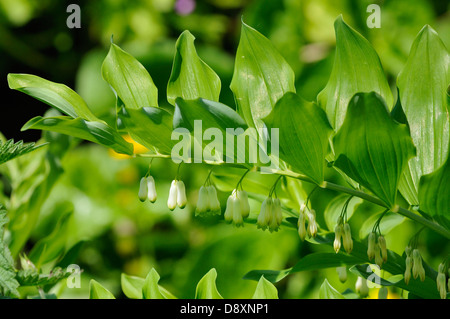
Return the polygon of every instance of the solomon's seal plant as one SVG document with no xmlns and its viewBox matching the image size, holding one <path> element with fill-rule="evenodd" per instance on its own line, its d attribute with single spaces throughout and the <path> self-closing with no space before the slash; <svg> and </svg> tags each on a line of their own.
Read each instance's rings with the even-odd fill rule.
<svg viewBox="0 0 450 319">
<path fill-rule="evenodd" d="M 436 233 L 446 240 L 450 240 L 450 184 L 448 86 L 450 82 L 449 54 L 438 34 L 429 26 L 424 26 L 414 41 L 407 61 L 397 78 L 398 97 L 394 99 L 377 53 L 364 37 L 344 22 L 341 16 L 335 20 L 336 48 L 334 64 L 328 82 L 314 101 L 307 101 L 296 93 L 293 70 L 268 39 L 243 22 L 231 86 L 237 106 L 231 107 L 220 103 L 221 79 L 196 53 L 193 34 L 186 30 L 180 35 L 167 88 L 167 105 L 159 106 L 158 91 L 148 71 L 132 56 L 112 42 L 100 73 L 116 94 L 116 123 L 108 123 L 94 115 L 81 97 L 67 86 L 26 74 L 8 74 L 9 88 L 21 91 L 46 103 L 59 111 L 62 115 L 32 118 L 22 128 L 58 132 L 100 144 L 124 154 L 188 164 L 194 162 L 191 150 L 210 153 L 202 162 L 211 172 L 199 191 L 195 215 L 202 216 L 223 213 L 223 220 L 239 227 L 249 224 L 271 232 L 283 229 L 297 231 L 301 240 L 328 246 L 326 251 L 307 255 L 291 268 L 280 270 L 255 270 L 248 273 L 246 279 L 269 281 L 275 283 L 292 273 L 314 269 L 338 267 L 339 279 L 346 280 L 346 268 L 358 277 L 356 291 L 362 298 L 368 295 L 366 279 L 376 281 L 383 286 L 378 295 L 384 299 L 391 285 L 422 298 L 447 298 L 445 291 L 445 266 L 437 272 L 423 260 L 418 248 L 419 235 L 415 236 L 413 247 L 407 247 L 403 256 L 387 248 L 391 245 L 384 235 L 400 222 L 391 217 L 400 215 Z M 170 187 L 167 205 L 170 210 L 187 206 L 186 186 L 177 174 Z M 155 180 L 146 175 L 141 181 L 138 197 L 142 201 L 156 201 Z M 377 219 L 368 218 L 364 230 L 351 227 L 353 214 L 363 214 L 362 203 L 377 211 Z M 311 194 L 325 190 L 337 195 L 324 210 L 314 207 Z M 176 139 L 187 135 L 190 147 L 181 155 L 173 152 Z M 132 145 L 123 138 L 127 135 L 148 149 L 146 154 L 134 154 Z M 321 296 L 343 297 L 325 280 L 321 288 Z M 272 144 L 233 143 L 239 139 L 248 140 L 278 141 L 278 149 Z M 230 195 L 221 209 L 215 188 Z M 269 161 L 249 160 L 257 148 Z M 334 183 L 326 179 L 331 171 L 343 178 Z M 97 284 L 92 283 L 92 298 L 102 293 Z M 374 262 L 381 269 L 380 275 L 374 273 L 368 265 Z M 163 291 L 154 295 L 149 287 L 147 296 L 164 296 Z"/>
</svg>

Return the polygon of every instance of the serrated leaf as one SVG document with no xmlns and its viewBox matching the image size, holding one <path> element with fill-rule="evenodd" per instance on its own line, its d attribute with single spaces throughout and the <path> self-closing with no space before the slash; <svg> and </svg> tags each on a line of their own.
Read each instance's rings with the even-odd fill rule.
<svg viewBox="0 0 450 319">
<path fill-rule="evenodd" d="M 99 283 L 93 279 L 91 279 L 89 286 L 89 299 L 115 299 L 114 295 Z"/>
<path fill-rule="evenodd" d="M 179 37 L 176 43 L 176 51 L 173 63 L 172 70 L 169 80 L 167 90 L 167 98 L 170 104 L 175 105 L 175 99 L 180 97 L 186 100 L 193 100 L 199 98 L 215 101 L 219 101 L 221 85 L 220 79 L 216 73 L 202 60 L 198 57 L 194 44 L 195 37 L 188 31 L 184 31 Z"/>
<path fill-rule="evenodd" d="M 406 125 L 396 123 L 389 115 L 386 104 L 378 94 L 372 93 L 358 93 L 350 100 L 345 120 L 342 126 L 334 138 L 334 145 L 337 159 L 334 164 L 354 180 L 370 190 L 392 209 L 395 204 L 399 179 L 409 159 L 415 155 L 415 149 Z"/>
<path fill-rule="evenodd" d="M 117 95 L 124 103 L 127 108 L 134 109 L 138 109 L 147 106 L 158 107 L 158 91 L 150 75 L 141 63 L 131 55 L 120 48 L 117 44 L 112 43 L 109 51 L 102 65 L 102 75 L 105 81 L 108 82 Z"/>
<path fill-rule="evenodd" d="M 3 239 L 4 233 L 4 227 L 8 220 L 6 216 L 6 211 L 0 203 L 0 295 L 7 295 L 11 294 L 15 296 L 19 295 L 17 288 L 20 286 L 16 278 L 16 273 L 14 267 L 14 261 L 9 250 L 8 246 L 4 243 Z"/>
<path fill-rule="evenodd" d="M 263 127 L 262 118 L 266 117 L 272 110 L 278 100 L 287 92 L 295 92 L 295 76 L 293 71 L 289 65 L 282 56 L 275 48 L 271 42 L 259 32 L 242 22 L 241 35 L 239 45 L 237 51 L 234 72 L 230 87 L 234 94 L 237 105 L 237 109 L 248 125 L 250 127 L 254 127 L 258 129 Z"/>
<path fill-rule="evenodd" d="M 52 261 L 56 260 L 61 257 L 65 250 L 67 240 L 69 223 L 72 215 L 73 210 L 70 206 L 69 211 L 63 212 L 56 225 L 52 232 L 47 236 L 38 241 L 30 252 L 28 257 L 33 264 L 36 265 L 37 269 L 41 269 L 41 266 Z"/>
<path fill-rule="evenodd" d="M 74 91 L 65 85 L 53 82 L 33 75 L 25 74 L 8 74 L 8 83 L 10 88 L 20 91 L 37 99 L 51 106 L 73 118 L 79 117 L 86 120 L 93 121 L 98 121 L 98 119 L 91 111 L 83 99 Z"/>
<path fill-rule="evenodd" d="M 4 142 L 0 141 L 0 165 L 9 161 L 16 158 L 33 151 L 47 144 L 43 144 L 37 145 L 33 142 L 24 144 L 23 141 L 21 141 L 14 143 L 13 138 Z"/>
<path fill-rule="evenodd" d="M 419 185 L 419 191 L 420 209 L 435 219 L 441 225 L 450 230 L 450 155 L 444 164 L 439 169 L 432 173 L 421 177 Z"/>
<path fill-rule="evenodd" d="M 436 32 L 428 24 L 419 33 L 413 43 L 409 57 L 403 69 L 398 76 L 397 82 L 401 106 L 408 122 L 412 139 L 417 149 L 417 156 L 410 160 L 401 180 L 400 187 L 401 192 L 411 205 L 419 205 L 418 196 L 419 181 L 421 176 L 431 173 L 440 167 L 447 158 L 449 139 L 449 115 L 447 101 L 447 89 L 450 82 L 450 54 Z"/>
<path fill-rule="evenodd" d="M 319 104 L 326 112 L 330 123 L 334 130 L 338 131 L 344 122 L 349 102 L 354 95 L 359 92 L 369 92 L 373 91 L 381 95 L 386 102 L 389 109 L 393 108 L 393 97 L 379 58 L 376 52 L 371 45 L 363 36 L 353 29 L 343 21 L 342 16 L 339 16 L 334 23 L 336 38 L 336 49 L 334 65 L 328 82 L 326 86 L 319 94 L 317 99 Z"/>
<path fill-rule="evenodd" d="M 216 285 L 217 272 L 213 267 L 208 273 L 203 276 L 201 280 L 198 283 L 196 289 L 195 295 L 195 299 L 223 299 L 223 298 L 218 291 Z"/>
<path fill-rule="evenodd" d="M 325 163 L 325 157 L 327 152 L 329 140 L 332 130 L 326 118 L 326 114 L 317 106 L 313 103 L 307 102 L 294 93 L 290 92 L 285 94 L 282 98 L 278 100 L 271 113 L 266 117 L 263 120 L 268 127 L 272 129 L 277 128 L 279 131 L 279 149 L 281 158 L 293 167 L 293 170 L 306 175 L 319 185 L 323 182 Z"/>
<path fill-rule="evenodd" d="M 125 141 L 118 132 L 103 122 L 95 121 L 88 121 L 81 118 L 77 118 L 73 119 L 67 116 L 49 117 L 42 117 L 38 116 L 30 120 L 22 127 L 22 131 L 30 129 L 37 129 L 56 132 L 68 135 L 86 140 L 111 148 L 117 152 L 129 155 L 133 155 L 133 145 Z"/>
<path fill-rule="evenodd" d="M 346 202 L 348 201 L 347 208 L 347 219 L 350 219 L 357 207 L 362 203 L 362 199 L 358 197 L 353 197 L 349 199 L 351 197 L 345 194 L 342 194 L 337 196 L 330 201 L 325 209 L 324 214 L 324 218 L 327 226 L 330 231 L 334 231 L 334 229 L 338 221 L 339 217 Z"/>
<path fill-rule="evenodd" d="M 161 292 L 160 292 L 158 284 L 160 277 L 159 275 L 153 267 L 150 272 L 148 274 L 144 282 L 142 290 L 142 294 L 144 299 L 165 299 Z"/>
<path fill-rule="evenodd" d="M 134 140 L 148 148 L 162 154 L 170 154 L 174 143 L 171 139 L 172 129 L 172 115 L 162 108 L 150 107 L 144 107 L 138 110 L 132 109 L 126 109 L 122 107 L 118 114 L 118 119 L 122 122 L 125 129 Z"/>
<path fill-rule="evenodd" d="M 319 293 L 319 299 L 344 299 L 346 298 L 333 287 L 330 285 L 327 279 L 325 279 L 320 288 Z"/>
<path fill-rule="evenodd" d="M 19 270 L 17 273 L 17 279 L 21 287 L 22 286 L 37 286 L 54 285 L 61 280 L 67 278 L 72 274 L 70 272 L 64 271 L 60 268 L 55 268 L 48 274 L 43 274 L 39 273 L 35 270 Z"/>
<path fill-rule="evenodd" d="M 261 276 L 260 280 L 259 280 L 255 291 L 253 297 L 252 295 L 252 299 L 278 299 L 278 292 L 276 288 L 271 282 L 264 278 L 264 276 Z"/>
</svg>

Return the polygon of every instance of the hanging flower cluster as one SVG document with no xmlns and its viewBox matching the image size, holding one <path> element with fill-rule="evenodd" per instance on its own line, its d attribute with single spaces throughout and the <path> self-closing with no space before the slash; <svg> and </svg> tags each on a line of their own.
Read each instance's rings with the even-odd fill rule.
<svg viewBox="0 0 450 319">
<path fill-rule="evenodd" d="M 421 281 L 425 281 L 425 270 L 422 264 L 422 258 L 418 249 L 414 249 L 410 246 L 405 247 L 406 261 L 406 269 L 404 275 L 405 284 L 409 284 L 410 278 L 411 280 L 411 273 L 415 280 L 419 277 Z"/>
<path fill-rule="evenodd" d="M 280 199 L 269 196 L 262 202 L 261 209 L 260 213 L 257 220 L 257 227 L 263 230 L 267 229 L 271 232 L 278 231 L 283 219 L 281 204 Z"/>
<path fill-rule="evenodd" d="M 196 216 L 205 216 L 212 215 L 221 214 L 221 208 L 216 189 L 213 185 L 208 185 L 206 186 L 202 186 L 200 187 L 198 199 L 196 208 L 195 213 Z"/>
<path fill-rule="evenodd" d="M 238 227 L 243 226 L 243 220 L 249 216 L 250 210 L 247 193 L 243 190 L 237 190 L 237 188 L 232 191 L 232 193 L 227 200 L 226 209 L 224 214 L 224 218 L 226 222 L 231 223 Z"/>
<path fill-rule="evenodd" d="M 341 221 L 336 225 L 335 230 L 335 239 L 333 245 L 333 247 L 336 253 L 338 253 L 341 247 L 341 238 L 344 248 L 344 249 L 347 253 L 351 253 L 353 249 L 353 241 L 351 235 L 351 230 L 350 225 L 346 222 Z"/>
<path fill-rule="evenodd" d="M 446 299 L 447 293 L 447 289 L 446 274 L 446 267 L 445 263 L 441 263 L 438 267 L 438 274 L 436 279 L 437 287 L 438 290 L 440 294 L 441 299 Z M 448 281 L 449 291 L 450 289 L 450 278 Z"/>
<path fill-rule="evenodd" d="M 386 242 L 384 236 L 380 235 L 379 235 L 374 231 L 373 231 L 369 234 L 368 239 L 368 246 L 367 253 L 369 260 L 370 260 L 374 259 L 375 263 L 376 264 L 381 268 L 383 264 L 383 263 L 387 262 L 387 249 Z"/>
</svg>

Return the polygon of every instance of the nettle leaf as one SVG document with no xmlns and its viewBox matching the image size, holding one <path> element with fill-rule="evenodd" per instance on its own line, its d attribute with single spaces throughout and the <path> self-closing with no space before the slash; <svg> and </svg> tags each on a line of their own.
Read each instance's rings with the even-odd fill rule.
<svg viewBox="0 0 450 319">
<path fill-rule="evenodd" d="M 417 197 L 420 177 L 426 174 L 430 174 L 441 166 L 447 158 L 449 139 L 449 115 L 447 101 L 447 89 L 450 82 L 450 57 L 448 51 L 436 32 L 429 26 L 425 26 L 418 34 L 412 46 L 411 51 L 405 66 L 398 76 L 397 84 L 402 108 L 407 120 L 410 129 L 410 133 L 417 150 L 417 156 L 409 161 L 408 166 L 402 177 L 400 185 L 400 191 L 410 204 L 415 205 L 420 204 Z"/>
<path fill-rule="evenodd" d="M 89 286 L 89 299 L 115 299 L 114 295 L 108 290 L 99 283 L 93 279 L 91 279 Z"/>
<path fill-rule="evenodd" d="M 4 142 L 0 141 L 0 165 L 9 161 L 13 159 L 21 156 L 37 149 L 47 144 L 48 143 L 37 145 L 33 142 L 24 144 L 23 141 L 21 141 L 14 143 L 13 138 Z"/>
<path fill-rule="evenodd" d="M 241 35 L 239 45 L 237 51 L 234 72 L 230 87 L 234 94 L 237 105 L 238 112 L 242 115 L 248 125 L 259 129 L 263 127 L 262 118 L 266 117 L 272 110 L 276 102 L 287 92 L 295 92 L 295 76 L 293 71 L 289 65 L 268 39 L 254 29 L 242 22 Z"/>
<path fill-rule="evenodd" d="M 62 256 L 65 250 L 67 240 L 69 223 L 73 212 L 73 208 L 71 208 L 70 211 L 63 212 L 56 225 L 52 232 L 47 236 L 38 241 L 30 252 L 29 257 L 30 261 L 40 270 L 41 266 L 49 262 L 56 260 Z"/>
<path fill-rule="evenodd" d="M 158 106 L 158 91 L 150 75 L 141 63 L 131 55 L 123 50 L 113 42 L 102 66 L 102 75 L 105 81 L 108 82 L 117 95 L 124 103 L 127 108 L 134 109 L 138 109 L 147 106 Z"/>
<path fill-rule="evenodd" d="M 444 164 L 439 169 L 432 173 L 421 177 L 419 185 L 419 193 L 420 209 L 432 217 L 440 224 L 450 230 L 450 155 Z"/>
<path fill-rule="evenodd" d="M 319 293 L 319 299 L 344 299 L 346 298 L 333 287 L 330 285 L 327 279 L 325 279 L 320 288 Z"/>
<path fill-rule="evenodd" d="M 223 298 L 218 291 L 216 285 L 217 272 L 213 267 L 198 283 L 196 289 L 195 295 L 195 299 L 223 299 Z"/>
<path fill-rule="evenodd" d="M 42 274 L 34 270 L 19 270 L 17 273 L 17 280 L 21 286 L 37 286 L 54 285 L 59 282 L 59 281 L 68 277 L 72 274 L 67 271 L 63 271 L 62 268 L 53 268 L 49 274 Z"/>
<path fill-rule="evenodd" d="M 255 291 L 253 297 L 252 295 L 252 299 L 278 299 L 278 292 L 276 288 L 271 282 L 264 278 L 264 276 L 261 276 L 260 280 L 259 280 Z"/>
<path fill-rule="evenodd" d="M 331 125 L 337 132 L 343 124 L 345 118 L 349 102 L 354 95 L 359 92 L 369 92 L 373 91 L 381 95 L 386 102 L 389 109 L 393 108 L 393 97 L 379 58 L 376 52 L 368 41 L 360 34 L 344 22 L 342 16 L 339 16 L 334 23 L 336 38 L 336 49 L 334 65 L 328 82 L 326 86 L 319 94 L 317 99 L 319 104 L 326 112 Z"/>
<path fill-rule="evenodd" d="M 325 157 L 327 153 L 329 138 L 333 132 L 324 112 L 315 104 L 304 100 L 294 93 L 288 92 L 275 105 L 271 113 L 263 120 L 269 128 L 279 128 L 279 149 L 281 158 L 293 167 L 293 169 L 308 176 L 316 183 L 320 185 L 323 181 L 324 177 Z"/>
<path fill-rule="evenodd" d="M 155 107 L 144 107 L 140 109 L 127 109 L 122 107 L 118 113 L 118 118 L 124 126 L 126 130 L 134 140 L 143 145 L 149 149 L 153 149 L 157 152 L 163 154 L 170 154 L 174 142 L 171 140 L 172 126 L 172 115 L 164 109 Z"/>
<path fill-rule="evenodd" d="M 349 176 L 372 192 L 391 208 L 395 205 L 398 184 L 400 177 L 409 159 L 415 155 L 415 149 L 406 126 L 395 122 L 389 115 L 386 104 L 378 94 L 372 93 L 358 93 L 350 100 L 345 120 L 342 126 L 334 138 L 334 143 L 337 159 L 334 164 Z"/>
<path fill-rule="evenodd" d="M 360 197 L 351 197 L 345 194 L 342 194 L 337 196 L 330 201 L 325 209 L 324 214 L 324 218 L 327 226 L 330 231 L 334 231 L 334 229 L 338 221 L 339 217 L 346 202 L 348 202 L 347 207 L 346 213 L 347 219 L 350 219 L 356 209 L 363 201 Z"/>
<path fill-rule="evenodd" d="M 67 116 L 49 117 L 42 117 L 38 116 L 30 120 L 23 126 L 21 130 L 34 129 L 57 132 L 86 140 L 109 147 L 117 152 L 129 155 L 133 155 L 133 145 L 125 141 L 119 133 L 102 121 L 88 121 L 81 118 L 77 118 L 73 119 Z"/>
<path fill-rule="evenodd" d="M 8 220 L 6 216 L 6 211 L 0 203 L 0 295 L 6 295 L 11 294 L 15 296 L 19 295 L 17 289 L 20 285 L 16 278 L 16 274 L 14 266 L 14 261 L 10 251 L 7 245 L 3 240 L 4 234 L 4 227 Z"/>
<path fill-rule="evenodd" d="M 74 91 L 65 85 L 49 81 L 34 75 L 22 74 L 8 74 L 8 83 L 10 88 L 20 91 L 37 99 L 74 118 L 79 117 L 86 120 L 94 121 L 98 121 L 98 119 L 91 111 L 83 99 Z"/>
<path fill-rule="evenodd" d="M 180 97 L 186 100 L 193 100 L 199 98 L 203 98 L 214 101 L 218 101 L 221 87 L 221 82 L 219 77 L 197 54 L 194 44 L 195 37 L 188 31 L 184 31 L 177 40 L 176 45 L 176 51 L 173 63 L 172 72 L 169 79 L 167 90 L 167 100 L 173 105 L 175 105 L 175 98 Z"/>
</svg>

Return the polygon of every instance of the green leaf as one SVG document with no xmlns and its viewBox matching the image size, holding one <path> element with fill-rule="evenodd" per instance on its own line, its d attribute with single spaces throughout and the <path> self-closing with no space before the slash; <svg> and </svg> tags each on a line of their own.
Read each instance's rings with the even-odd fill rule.
<svg viewBox="0 0 450 319">
<path fill-rule="evenodd" d="M 419 185 L 419 191 L 420 209 L 432 217 L 440 224 L 450 230 L 450 155 L 444 164 L 439 169 L 432 173 L 421 177 Z"/>
<path fill-rule="evenodd" d="M 144 284 L 142 290 L 143 298 L 146 299 L 165 299 L 161 292 L 160 292 L 158 284 L 160 277 L 159 275 L 153 267 L 150 272 L 148 274 L 144 282 Z"/>
<path fill-rule="evenodd" d="M 338 219 L 346 202 L 348 201 L 347 208 L 347 219 L 350 219 L 357 207 L 362 203 L 362 199 L 358 197 L 353 197 L 349 199 L 351 197 L 345 194 L 342 194 L 337 196 L 330 201 L 325 209 L 324 214 L 324 218 L 327 226 L 330 231 L 334 231 L 334 229 L 338 221 Z"/>
<path fill-rule="evenodd" d="M 59 267 L 54 269 L 48 274 L 43 274 L 39 273 L 35 270 L 19 270 L 17 273 L 17 279 L 21 287 L 22 286 L 37 286 L 54 285 L 61 280 L 67 278 L 72 274 L 70 272 L 64 271 Z"/>
<path fill-rule="evenodd" d="M 268 39 L 254 29 L 242 22 L 241 35 L 239 45 L 237 51 L 234 72 L 230 87 L 234 94 L 237 105 L 237 110 L 243 117 L 248 125 L 259 129 L 263 127 L 262 118 L 266 117 L 272 110 L 278 100 L 287 92 L 295 92 L 295 77 L 294 72 L 282 56 Z"/>
<path fill-rule="evenodd" d="M 278 292 L 276 288 L 271 282 L 264 278 L 264 276 L 261 276 L 260 280 L 259 280 L 254 294 L 251 299 L 278 299 Z"/>
<path fill-rule="evenodd" d="M 349 270 L 356 275 L 366 279 L 377 285 L 388 286 L 392 286 L 398 283 L 403 279 L 403 275 L 399 274 L 399 275 L 392 276 L 386 279 L 379 276 L 381 272 L 377 266 L 377 265 L 370 266 L 369 264 L 364 264 L 360 265 L 356 265 L 352 266 Z"/>
<path fill-rule="evenodd" d="M 72 216 L 73 208 L 69 208 L 71 210 L 63 212 L 56 225 L 52 232 L 48 236 L 43 238 L 37 242 L 29 254 L 29 259 L 35 264 L 37 269 L 40 269 L 42 265 L 48 263 L 57 259 L 61 257 L 65 251 L 65 248 L 68 236 L 68 229 L 71 216 Z"/>
<path fill-rule="evenodd" d="M 172 115 L 162 108 L 152 107 L 144 107 L 138 110 L 132 109 L 126 109 L 122 107 L 118 114 L 118 118 L 123 124 L 126 130 L 134 140 L 143 145 L 149 149 L 162 154 L 170 154 L 172 149 L 173 143 L 171 139 L 172 129 Z"/>
<path fill-rule="evenodd" d="M 176 51 L 173 63 L 172 72 L 169 79 L 167 90 L 167 100 L 173 105 L 175 105 L 175 98 L 180 97 L 186 100 L 193 100 L 198 98 L 202 98 L 214 101 L 219 101 L 221 85 L 220 79 L 216 73 L 203 61 L 198 56 L 194 44 L 195 37 L 188 31 L 184 31 L 179 37 L 176 43 Z"/>
<path fill-rule="evenodd" d="M 386 234 L 399 225 L 405 221 L 405 217 L 396 213 L 387 212 L 384 215 L 379 225 L 382 234 Z M 378 219 L 383 213 L 382 211 L 378 213 L 374 214 L 365 220 L 359 230 L 359 238 L 365 238 L 371 232 L 375 223 Z"/>
<path fill-rule="evenodd" d="M 15 144 L 13 138 L 4 142 L 0 141 L 0 165 L 9 161 L 16 158 L 33 151 L 47 144 L 48 143 L 37 145 L 33 142 L 24 144 L 22 140 L 16 143 Z"/>
<path fill-rule="evenodd" d="M 344 299 L 346 298 L 333 287 L 331 286 L 327 280 L 326 278 L 320 288 L 319 293 L 319 299 Z"/>
<path fill-rule="evenodd" d="M 217 272 L 213 267 L 198 283 L 196 289 L 195 295 L 195 299 L 223 299 L 223 298 L 218 291 L 216 285 Z"/>
<path fill-rule="evenodd" d="M 401 105 L 408 122 L 412 139 L 417 149 L 417 156 L 409 161 L 408 166 L 402 177 L 400 185 L 400 191 L 410 204 L 415 205 L 419 204 L 418 197 L 419 180 L 421 176 L 431 173 L 439 168 L 447 158 L 449 139 L 449 115 L 447 101 L 447 89 L 450 82 L 450 58 L 449 53 L 439 36 L 428 24 L 418 34 L 413 44 L 407 61 L 397 80 Z"/>
<path fill-rule="evenodd" d="M 7 295 L 11 294 L 15 296 L 19 295 L 17 288 L 19 287 L 19 283 L 16 278 L 16 273 L 14 267 L 14 261 L 12 256 L 7 245 L 3 240 L 4 236 L 4 227 L 8 220 L 6 216 L 6 211 L 0 203 L 0 295 Z"/>
<path fill-rule="evenodd" d="M 141 299 L 143 298 L 143 294 L 142 292 L 145 280 L 145 279 L 139 277 L 127 275 L 127 274 L 122 273 L 121 276 L 121 286 L 122 290 L 126 297 L 130 298 L 131 299 Z"/>
<path fill-rule="evenodd" d="M 91 279 L 89 286 L 89 299 L 115 299 L 114 295 L 105 288 L 103 286 L 93 279 Z"/>
<path fill-rule="evenodd" d="M 320 185 L 323 181 L 324 177 L 325 157 L 327 153 L 329 138 L 333 131 L 328 122 L 325 112 L 313 103 L 307 102 L 294 93 L 289 92 L 279 99 L 271 113 L 263 120 L 270 129 L 279 128 L 279 150 L 281 158 L 293 167 L 293 169 L 310 177 L 314 182 Z"/>
<path fill-rule="evenodd" d="M 369 92 L 373 91 L 381 95 L 386 102 L 390 110 L 393 106 L 393 97 L 379 58 L 376 52 L 368 41 L 360 34 L 349 26 L 343 20 L 341 15 L 334 22 L 336 38 L 336 49 L 334 65 L 328 82 L 326 86 L 319 94 L 317 99 L 320 106 L 326 111 L 330 123 L 335 130 L 339 130 L 344 121 L 346 115 L 348 103 L 354 95 L 359 92 Z"/>
<path fill-rule="evenodd" d="M 383 100 L 377 93 L 370 93 L 357 93 L 350 101 L 344 123 L 334 138 L 334 143 L 337 159 L 334 164 L 350 177 L 371 191 L 392 209 L 395 204 L 399 179 L 408 161 L 416 152 L 406 125 L 399 124 L 392 119 Z"/>
<path fill-rule="evenodd" d="M 103 122 L 95 121 L 87 121 L 81 118 L 77 118 L 73 119 L 67 116 L 49 117 L 42 117 L 38 116 L 30 120 L 22 127 L 22 131 L 30 129 L 38 129 L 48 131 L 52 131 L 72 136 L 93 142 L 111 148 L 117 152 L 129 155 L 133 155 L 133 145 L 125 141 L 118 132 Z"/>
<path fill-rule="evenodd" d="M 49 81 L 34 75 L 22 74 L 8 74 L 8 83 L 10 88 L 20 91 L 41 101 L 74 118 L 80 117 L 86 120 L 97 121 L 98 119 L 90 110 L 84 100 L 74 91 L 65 85 Z"/>
<path fill-rule="evenodd" d="M 147 106 L 158 106 L 158 90 L 149 74 L 142 64 L 131 55 L 120 48 L 117 44 L 112 43 L 109 51 L 102 65 L 102 75 L 105 81 L 108 82 L 117 95 L 124 103 L 127 108 L 132 109 L 138 109 Z"/>
</svg>

